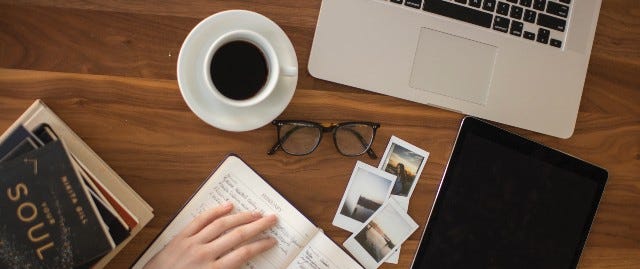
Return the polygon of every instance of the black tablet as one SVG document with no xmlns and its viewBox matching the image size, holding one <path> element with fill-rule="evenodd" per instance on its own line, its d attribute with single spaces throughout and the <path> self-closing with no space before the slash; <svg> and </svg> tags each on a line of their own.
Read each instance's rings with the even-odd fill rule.
<svg viewBox="0 0 640 269">
<path fill-rule="evenodd" d="M 566 154 L 529 140 L 474 118 L 468 116 L 463 121 L 451 156 L 439 189 L 411 269 L 460 268 L 576 268 L 604 188 L 608 175 L 605 170 Z"/>
</svg>

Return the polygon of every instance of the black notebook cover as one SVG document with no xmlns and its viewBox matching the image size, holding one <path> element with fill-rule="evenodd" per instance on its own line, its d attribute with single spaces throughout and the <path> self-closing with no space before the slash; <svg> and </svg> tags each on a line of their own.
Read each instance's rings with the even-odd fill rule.
<svg viewBox="0 0 640 269">
<path fill-rule="evenodd" d="M 130 233 L 128 228 L 115 216 L 116 212 L 113 212 L 106 207 L 107 202 L 100 199 L 96 194 L 99 190 L 91 188 L 91 185 L 85 183 L 89 190 L 91 199 L 92 199 L 96 207 L 104 222 L 108 227 L 109 232 L 114 241 L 115 244 L 118 245 L 128 238 Z M 45 144 L 48 144 L 59 140 L 59 138 L 48 124 L 41 124 L 33 130 L 33 134 Z M 90 180 L 86 176 L 81 174 L 80 176 L 84 183 Z M 84 170 L 82 167 L 78 168 Z"/>
<path fill-rule="evenodd" d="M 0 268 L 68 268 L 80 266 L 107 254 L 113 247 L 95 212 L 95 211 L 62 143 L 55 141 L 10 161 L 0 164 L 0 220 Z"/>
</svg>

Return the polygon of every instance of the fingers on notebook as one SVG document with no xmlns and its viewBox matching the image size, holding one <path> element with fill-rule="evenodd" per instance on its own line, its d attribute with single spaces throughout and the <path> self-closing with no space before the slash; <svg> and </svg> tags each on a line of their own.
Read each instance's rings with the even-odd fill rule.
<svg viewBox="0 0 640 269">
<path fill-rule="evenodd" d="M 238 268 L 255 256 L 260 254 L 276 245 L 277 241 L 273 238 L 265 238 L 256 240 L 256 237 L 277 223 L 277 219 L 275 215 L 264 216 L 257 212 L 243 212 L 230 214 L 233 209 L 233 205 L 229 203 L 208 210 L 199 215 L 174 239 L 183 240 L 188 240 L 189 244 L 196 244 L 202 246 L 201 252 L 206 256 L 212 258 L 216 268 Z"/>
<path fill-rule="evenodd" d="M 277 241 L 273 238 L 264 238 L 256 241 L 245 245 L 232 251 L 228 254 L 220 258 L 215 262 L 216 266 L 221 266 L 218 268 L 239 268 L 249 260 L 258 255 L 268 250 L 276 245 Z"/>
<path fill-rule="evenodd" d="M 252 222 L 238 227 L 221 236 L 208 244 L 208 249 L 210 249 L 212 253 L 220 255 L 254 238 L 277 223 L 276 215 L 268 215 Z"/>
<path fill-rule="evenodd" d="M 206 227 L 210 224 L 217 219 L 226 215 L 232 211 L 233 207 L 233 203 L 227 203 L 208 210 L 202 213 L 195 218 L 177 237 L 181 237 L 184 238 L 192 236 L 196 234 Z"/>
<path fill-rule="evenodd" d="M 259 213 L 255 212 L 244 212 L 236 214 L 228 215 L 219 218 L 210 223 L 194 236 L 197 242 L 205 244 L 216 239 L 222 235 L 227 231 L 245 224 L 251 223 L 260 219 L 263 216 Z"/>
</svg>

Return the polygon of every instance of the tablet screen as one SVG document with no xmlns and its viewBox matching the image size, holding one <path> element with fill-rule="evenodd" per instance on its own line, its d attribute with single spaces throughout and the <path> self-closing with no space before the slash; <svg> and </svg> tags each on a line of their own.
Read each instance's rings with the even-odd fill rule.
<svg viewBox="0 0 640 269">
<path fill-rule="evenodd" d="M 606 172 L 589 164 L 468 117 L 462 127 L 420 246 L 412 268 L 575 268 L 606 181 Z"/>
</svg>

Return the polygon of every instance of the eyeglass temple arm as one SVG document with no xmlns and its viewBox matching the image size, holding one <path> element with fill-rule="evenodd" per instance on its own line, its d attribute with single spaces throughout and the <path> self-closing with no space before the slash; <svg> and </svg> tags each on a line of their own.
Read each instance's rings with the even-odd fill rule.
<svg viewBox="0 0 640 269">
<path fill-rule="evenodd" d="M 367 151 L 368 156 L 373 159 L 377 159 L 378 158 L 376 154 L 375 153 L 372 148 L 369 148 Z"/>
<path fill-rule="evenodd" d="M 279 148 L 280 150 L 281 144 L 278 140 L 267 153 L 268 155 L 272 155 L 275 154 L 275 153 Z"/>
<path fill-rule="evenodd" d="M 275 154 L 276 151 L 281 148 L 282 144 L 283 143 L 287 141 L 287 140 L 291 135 L 293 133 L 303 127 L 299 126 L 295 126 L 295 127 L 287 131 L 282 138 L 279 138 L 278 140 L 267 153 L 268 155 L 272 155 Z"/>
<path fill-rule="evenodd" d="M 347 128 L 350 132 L 356 136 L 362 145 L 363 147 L 367 147 L 368 144 L 364 138 L 361 134 L 351 129 Z M 368 150 L 367 151 L 368 156 L 373 159 L 377 159 L 377 156 L 371 147 L 369 146 Z"/>
</svg>

